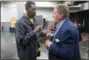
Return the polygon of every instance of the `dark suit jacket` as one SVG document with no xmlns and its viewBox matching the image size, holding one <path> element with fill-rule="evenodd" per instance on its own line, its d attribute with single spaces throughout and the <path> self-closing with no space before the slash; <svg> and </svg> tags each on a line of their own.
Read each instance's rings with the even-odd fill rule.
<svg viewBox="0 0 89 60">
<path fill-rule="evenodd" d="M 55 35 L 53 43 L 49 48 L 49 60 L 80 60 L 79 46 L 79 34 L 78 30 L 74 27 L 73 23 L 69 20 L 66 20 L 61 27 L 56 35 Z"/>
<path fill-rule="evenodd" d="M 20 60 L 36 60 L 37 52 L 37 48 L 36 50 L 37 46 L 36 43 L 37 45 L 37 38 L 35 32 L 33 32 L 34 26 L 34 24 L 33 24 L 27 20 L 25 16 L 23 16 L 17 21 L 16 26 L 16 30 L 15 34 L 16 38 L 16 42 L 17 46 L 18 56 Z"/>
</svg>

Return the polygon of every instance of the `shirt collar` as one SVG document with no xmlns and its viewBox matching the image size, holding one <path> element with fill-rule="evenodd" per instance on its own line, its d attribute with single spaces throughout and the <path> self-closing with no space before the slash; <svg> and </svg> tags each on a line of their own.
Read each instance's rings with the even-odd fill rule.
<svg viewBox="0 0 89 60">
<path fill-rule="evenodd" d="M 62 28 L 61 27 L 67 18 L 66 18 L 62 20 L 56 25 L 56 31 L 58 28 Z"/>
<path fill-rule="evenodd" d="M 27 14 L 25 14 L 25 16 L 29 22 L 30 21 L 32 23 L 34 23 L 34 19 L 27 16 Z"/>
</svg>

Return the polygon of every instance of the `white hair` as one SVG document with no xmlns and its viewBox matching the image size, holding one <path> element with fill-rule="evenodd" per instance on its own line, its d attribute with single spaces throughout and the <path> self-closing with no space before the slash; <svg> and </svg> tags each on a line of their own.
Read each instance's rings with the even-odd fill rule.
<svg viewBox="0 0 89 60">
<path fill-rule="evenodd" d="M 59 4 L 61 5 L 57 5 L 57 6 L 53 8 L 57 8 L 59 12 L 63 13 L 64 17 L 64 18 L 69 17 L 69 8 L 67 4 Z"/>
</svg>

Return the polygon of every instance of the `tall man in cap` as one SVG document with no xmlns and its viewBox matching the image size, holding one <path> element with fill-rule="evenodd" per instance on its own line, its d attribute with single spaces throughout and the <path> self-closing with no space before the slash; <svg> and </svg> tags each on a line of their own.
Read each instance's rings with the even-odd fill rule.
<svg viewBox="0 0 89 60">
<path fill-rule="evenodd" d="M 40 32 L 41 30 L 41 26 L 36 26 L 35 19 L 34 20 L 35 12 L 35 3 L 31 1 L 27 1 L 25 6 L 26 10 L 26 14 L 24 15 L 17 21 L 16 26 L 16 42 L 17 46 L 18 56 L 20 60 L 36 60 L 37 54 L 37 38 L 36 33 Z"/>
</svg>

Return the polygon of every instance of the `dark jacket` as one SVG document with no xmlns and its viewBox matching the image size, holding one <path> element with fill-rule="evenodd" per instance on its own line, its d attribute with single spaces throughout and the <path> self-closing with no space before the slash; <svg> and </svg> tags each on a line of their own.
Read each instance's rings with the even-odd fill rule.
<svg viewBox="0 0 89 60">
<path fill-rule="evenodd" d="M 37 48 L 36 50 L 37 46 L 36 43 L 37 45 L 37 40 L 36 33 L 32 30 L 34 30 L 34 24 L 33 24 L 27 20 L 28 19 L 24 16 L 23 16 L 17 21 L 16 26 L 16 34 L 15 32 L 16 40 L 17 48 L 18 56 L 20 60 L 36 60 L 37 52 Z"/>
<path fill-rule="evenodd" d="M 74 27 L 73 23 L 69 20 L 66 20 L 61 27 L 53 39 L 54 39 L 53 43 L 49 48 L 49 60 L 80 60 L 79 46 L 79 34 L 78 30 Z M 59 41 L 58 42 L 58 40 L 59 40 Z"/>
</svg>

